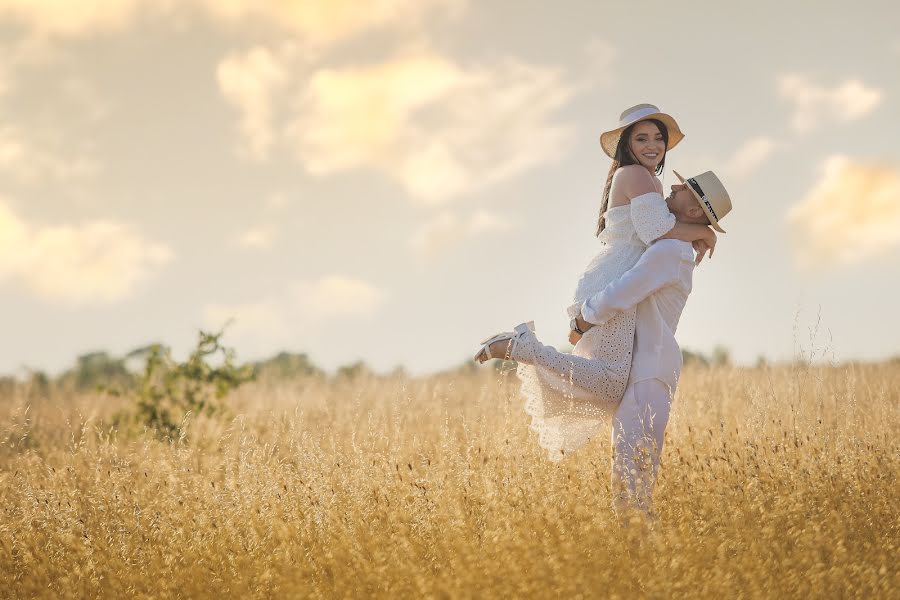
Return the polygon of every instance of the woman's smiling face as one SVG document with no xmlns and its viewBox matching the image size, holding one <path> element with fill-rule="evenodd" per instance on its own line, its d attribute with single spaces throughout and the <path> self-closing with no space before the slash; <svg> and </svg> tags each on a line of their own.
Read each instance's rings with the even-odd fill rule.
<svg viewBox="0 0 900 600">
<path fill-rule="evenodd" d="M 630 151 L 637 162 L 653 173 L 665 156 L 666 146 L 663 136 L 656 124 L 650 121 L 640 121 L 633 126 L 629 143 Z"/>
</svg>

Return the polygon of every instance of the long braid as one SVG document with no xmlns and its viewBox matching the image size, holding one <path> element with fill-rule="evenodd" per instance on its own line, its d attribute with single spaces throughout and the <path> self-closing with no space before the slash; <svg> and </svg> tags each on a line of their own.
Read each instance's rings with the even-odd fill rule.
<svg viewBox="0 0 900 600">
<path fill-rule="evenodd" d="M 620 164 L 618 160 L 613 160 L 609 170 L 607 180 L 604 189 L 602 202 L 598 218 L 597 229 L 597 237 L 605 228 L 605 213 L 607 210 L 609 202 L 609 198 L 613 177 Z"/>
</svg>

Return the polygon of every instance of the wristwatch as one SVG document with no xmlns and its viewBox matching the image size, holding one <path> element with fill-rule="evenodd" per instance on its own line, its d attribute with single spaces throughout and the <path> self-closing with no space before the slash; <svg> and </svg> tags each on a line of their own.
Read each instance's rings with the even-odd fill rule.
<svg viewBox="0 0 900 600">
<path fill-rule="evenodd" d="M 580 335 L 583 335 L 585 332 L 581 330 L 578 326 L 577 319 L 577 317 L 573 317 L 570 321 L 570 329 L 576 332 Z"/>
</svg>

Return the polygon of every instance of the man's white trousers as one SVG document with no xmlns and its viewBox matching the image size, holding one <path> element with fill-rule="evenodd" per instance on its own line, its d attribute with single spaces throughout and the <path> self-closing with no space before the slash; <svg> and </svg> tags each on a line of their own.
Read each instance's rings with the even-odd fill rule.
<svg viewBox="0 0 900 600">
<path fill-rule="evenodd" d="M 628 385 L 613 420 L 612 433 L 612 486 L 614 507 L 619 511 L 633 508 L 649 513 L 652 501 L 652 494 L 655 483 L 664 441 L 665 430 L 670 416 L 671 396 L 669 386 L 659 379 L 646 379 Z"/>
</svg>

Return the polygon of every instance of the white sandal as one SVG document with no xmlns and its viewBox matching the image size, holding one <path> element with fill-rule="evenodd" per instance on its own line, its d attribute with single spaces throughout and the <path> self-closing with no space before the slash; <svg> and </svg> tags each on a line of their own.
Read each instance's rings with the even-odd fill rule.
<svg viewBox="0 0 900 600">
<path fill-rule="evenodd" d="M 529 321 L 516 326 L 512 332 L 503 332 L 490 337 L 481 342 L 481 347 L 474 356 L 474 360 L 478 361 L 478 358 L 483 352 L 486 356 L 485 361 L 494 358 L 503 358 L 505 360 L 512 355 L 518 342 L 519 336 L 527 331 L 534 331 L 534 321 Z M 491 355 L 490 346 L 494 343 L 503 340 L 511 340 L 512 344 L 503 357 L 495 357 Z"/>
</svg>

